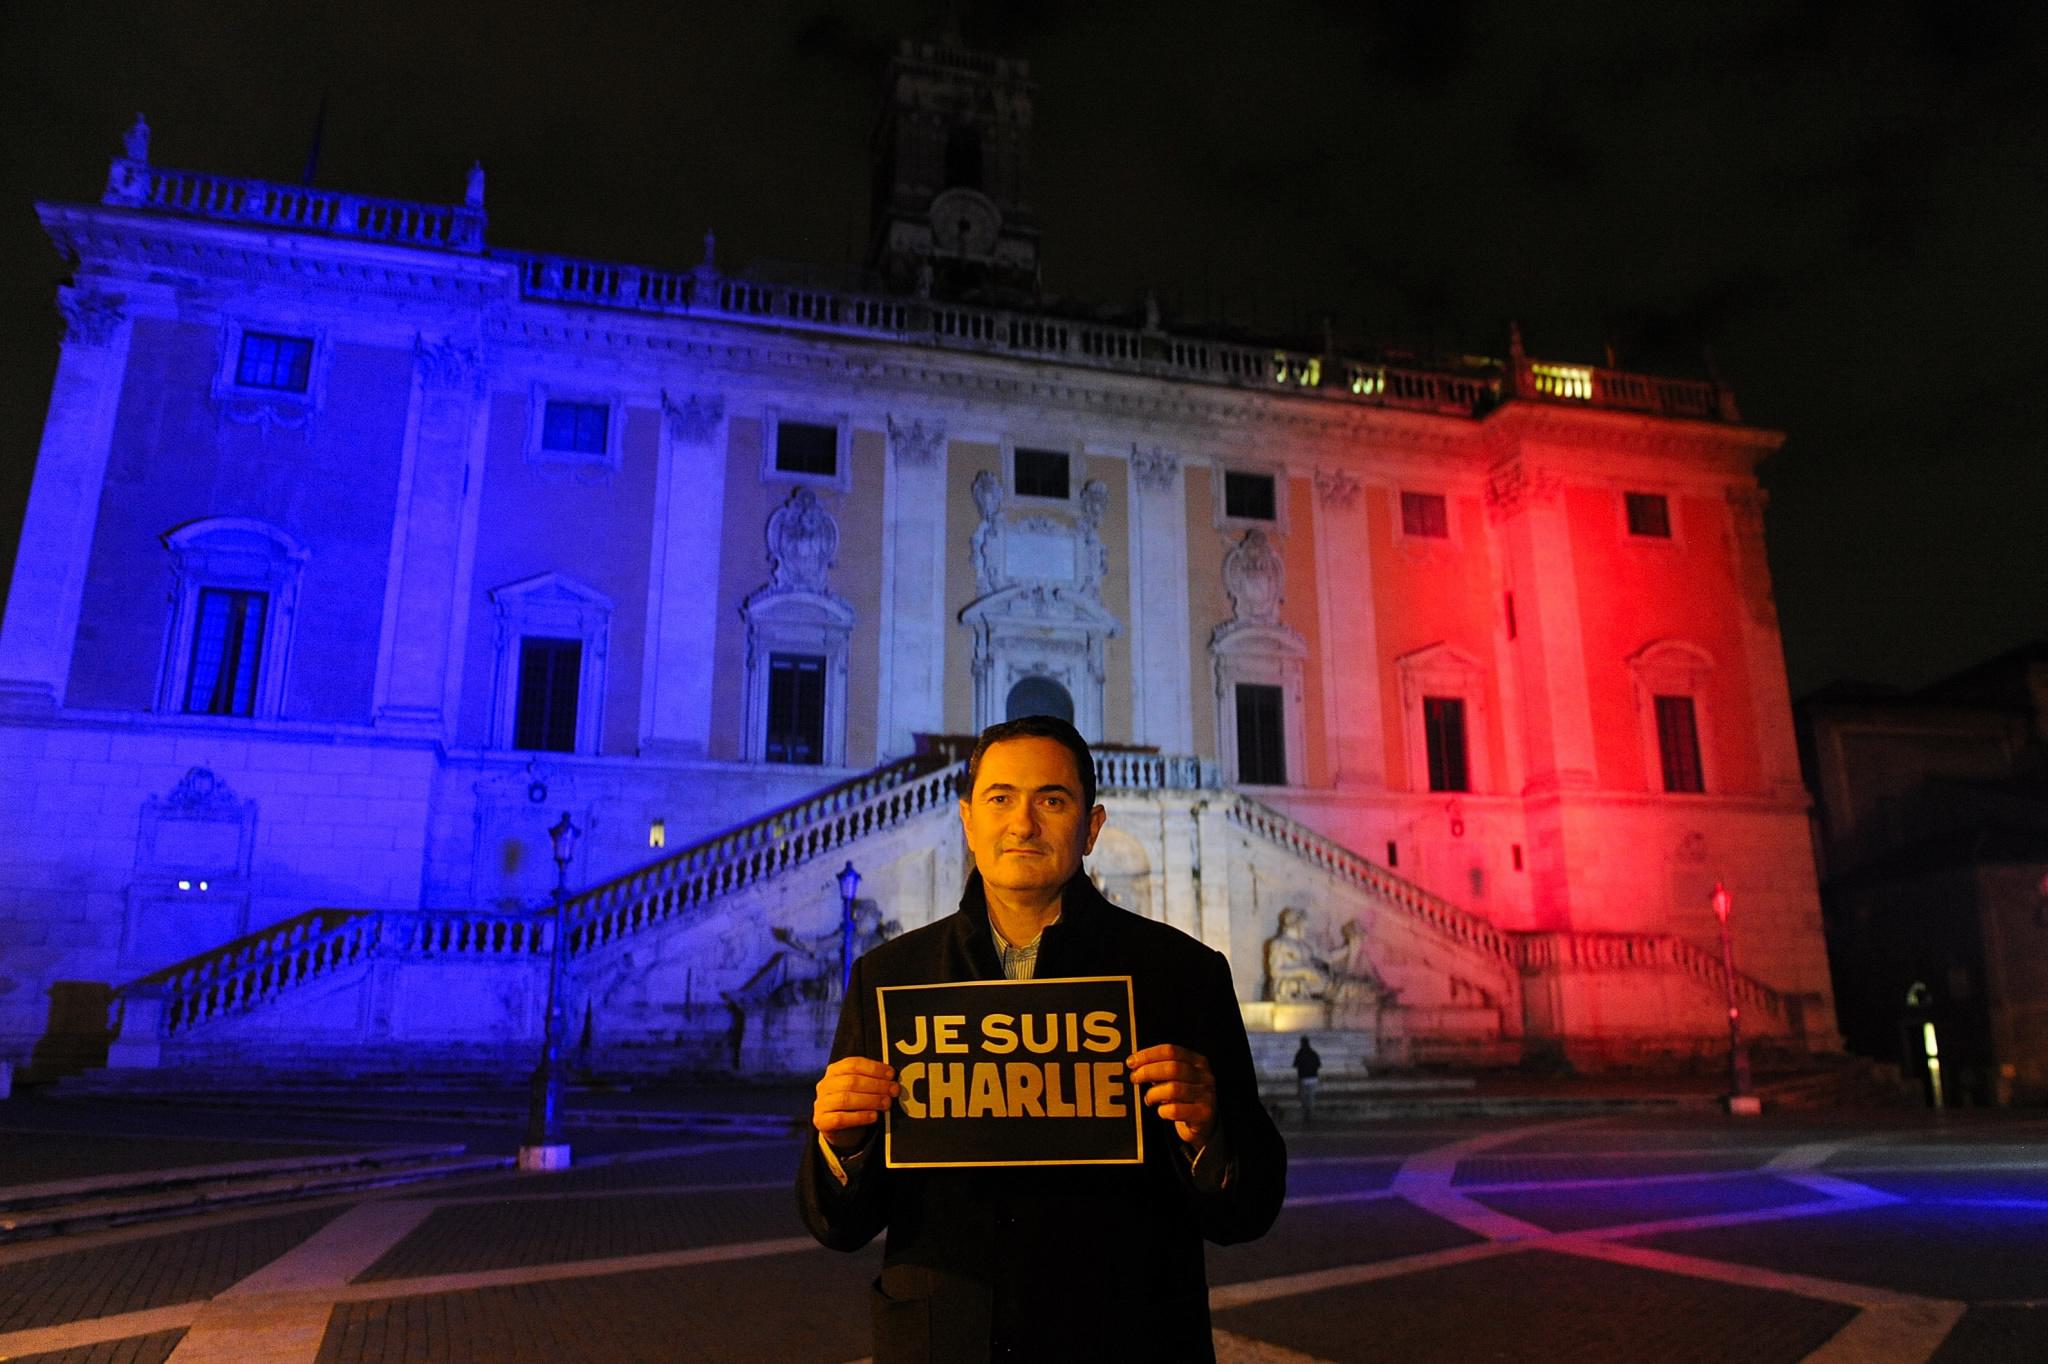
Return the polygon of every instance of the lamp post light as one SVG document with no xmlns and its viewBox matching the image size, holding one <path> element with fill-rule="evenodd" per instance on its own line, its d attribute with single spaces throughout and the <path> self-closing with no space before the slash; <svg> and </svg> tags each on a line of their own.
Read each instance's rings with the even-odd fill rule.
<svg viewBox="0 0 2048 1364">
<path fill-rule="evenodd" d="M 570 1147 L 561 1134 L 562 1080 L 561 1053 L 564 1029 L 564 1007 L 560 994 L 566 944 L 564 913 L 567 889 L 567 870 L 581 832 L 565 811 L 558 823 L 548 830 L 558 871 L 552 906 L 552 929 L 542 1056 L 530 1082 L 527 1131 L 517 1156 L 520 1170 L 554 1170 L 570 1165 Z"/>
<path fill-rule="evenodd" d="M 842 941 L 841 984 L 842 999 L 849 988 L 854 956 L 855 927 L 854 914 L 855 898 L 862 878 L 849 859 L 837 877 L 842 903 L 841 935 Z"/>
<path fill-rule="evenodd" d="M 1734 1114 L 1753 1115 L 1760 1113 L 1762 1104 L 1752 1092 L 1748 1058 L 1741 1039 L 1740 1009 L 1736 997 L 1732 941 L 1729 920 L 1732 898 L 1723 884 L 1717 882 L 1711 896 L 1712 907 L 1718 920 L 1729 1033 L 1729 1059 L 1731 1090 L 1727 1101 L 1729 1111 Z"/>
</svg>

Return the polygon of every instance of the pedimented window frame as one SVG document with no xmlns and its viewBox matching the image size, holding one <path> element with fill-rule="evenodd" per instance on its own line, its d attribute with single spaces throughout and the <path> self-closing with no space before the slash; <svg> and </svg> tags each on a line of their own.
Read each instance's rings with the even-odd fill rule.
<svg viewBox="0 0 2048 1364">
<path fill-rule="evenodd" d="M 514 749 L 520 665 L 520 641 L 528 636 L 581 640 L 574 753 L 590 756 L 601 751 L 609 630 L 614 605 L 609 597 L 566 575 L 550 572 L 491 589 L 487 594 L 494 611 L 494 661 L 490 740 L 492 748 Z"/>
<path fill-rule="evenodd" d="M 1397 658 L 1409 790 L 1431 795 L 1425 698 L 1443 697 L 1463 700 L 1466 728 L 1467 793 L 1484 793 L 1493 789 L 1490 737 L 1492 722 L 1487 669 L 1473 655 L 1442 641 Z M 1442 796 L 1462 793 L 1437 792 Z"/>
<path fill-rule="evenodd" d="M 850 640 L 857 617 L 850 604 L 833 594 L 795 590 L 765 590 L 752 596 L 742 608 L 746 623 L 743 760 L 752 763 L 766 763 L 771 657 L 776 654 L 822 655 L 825 659 L 825 703 L 821 766 L 835 768 L 846 766 L 847 681 Z"/>
<path fill-rule="evenodd" d="M 1653 795 L 1674 799 L 1696 799 L 1716 793 L 1719 782 L 1714 757 L 1714 716 L 1710 701 L 1711 681 L 1716 665 L 1711 653 L 1684 640 L 1666 638 L 1651 642 L 1627 658 L 1641 746 L 1643 787 Z M 1692 703 L 1702 790 L 1696 793 L 1665 790 L 1655 699 L 1659 695 L 1688 697 Z"/>
<path fill-rule="evenodd" d="M 281 713 L 302 575 L 309 552 L 282 529 L 251 518 L 217 517 L 186 523 L 159 537 L 169 554 L 173 585 L 156 695 L 156 710 L 164 714 L 184 714 L 183 700 L 190 677 L 193 632 L 197 625 L 202 590 L 262 591 L 267 596 L 256 682 L 249 715 L 239 719 L 273 719 Z"/>
</svg>

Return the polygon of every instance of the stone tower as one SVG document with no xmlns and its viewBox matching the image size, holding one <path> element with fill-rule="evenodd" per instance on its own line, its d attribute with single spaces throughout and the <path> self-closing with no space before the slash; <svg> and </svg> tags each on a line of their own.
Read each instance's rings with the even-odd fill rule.
<svg viewBox="0 0 2048 1364">
<path fill-rule="evenodd" d="M 1025 191 L 1033 92 L 1025 62 L 966 51 L 950 43 L 905 40 L 890 67 L 873 147 L 873 200 L 868 264 L 896 288 L 956 297 L 1029 297 L 1037 292 L 1038 228 Z"/>
</svg>

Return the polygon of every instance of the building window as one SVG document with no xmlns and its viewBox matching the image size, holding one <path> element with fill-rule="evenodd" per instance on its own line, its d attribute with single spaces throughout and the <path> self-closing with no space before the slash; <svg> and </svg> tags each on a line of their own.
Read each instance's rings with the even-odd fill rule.
<svg viewBox="0 0 2048 1364">
<path fill-rule="evenodd" d="M 578 639 L 523 637 L 520 642 L 519 664 L 513 747 L 524 750 L 576 752 L 576 727 L 583 643 Z"/>
<path fill-rule="evenodd" d="M 1705 762 L 1713 750 L 1712 680 L 1715 662 L 1706 651 L 1683 641 L 1668 639 L 1652 642 L 1626 661 L 1631 671 L 1642 746 L 1644 790 L 1672 793 L 1703 793 L 1713 784 Z"/>
<path fill-rule="evenodd" d="M 1065 452 L 1020 447 L 1015 450 L 1013 463 L 1015 491 L 1020 496 L 1066 500 L 1070 498 L 1070 458 Z"/>
<path fill-rule="evenodd" d="M 1401 494 L 1402 532 L 1409 537 L 1444 539 L 1449 538 L 1447 499 L 1446 495 L 1404 490 Z"/>
<path fill-rule="evenodd" d="M 1491 786 L 1486 737 L 1490 733 L 1489 674 L 1476 658 L 1447 643 L 1438 643 L 1395 660 L 1399 675 L 1407 787 L 1414 791 L 1489 791 Z"/>
<path fill-rule="evenodd" d="M 549 399 L 544 404 L 541 442 L 542 449 L 602 456 L 608 452 L 609 404 Z"/>
<path fill-rule="evenodd" d="M 1423 716 L 1426 741 L 1429 789 L 1433 791 L 1466 791 L 1470 789 L 1467 755 L 1467 739 L 1465 703 L 1462 697 L 1427 696 L 1423 702 Z"/>
<path fill-rule="evenodd" d="M 155 704 L 163 712 L 255 718 L 273 718 L 281 711 L 286 664 L 306 551 L 286 535 L 265 523 L 241 518 L 214 518 L 189 524 L 164 536 L 174 581 L 171 618 Z"/>
<path fill-rule="evenodd" d="M 770 655 L 764 757 L 767 762 L 817 766 L 824 761 L 827 657 L 820 655 L 779 653 Z"/>
<path fill-rule="evenodd" d="M 309 388 L 314 342 L 309 338 L 249 331 L 242 334 L 235 371 L 235 382 L 238 386 L 304 394 Z"/>
<path fill-rule="evenodd" d="M 1652 493 L 1630 492 L 1625 494 L 1626 517 L 1628 533 L 1633 536 L 1670 539 L 1672 535 L 1669 502 L 1665 495 Z"/>
<path fill-rule="evenodd" d="M 783 421 L 777 423 L 774 460 L 776 471 L 834 479 L 838 473 L 838 431 L 834 426 L 803 422 Z"/>
<path fill-rule="evenodd" d="M 199 591 L 183 710 L 188 713 L 239 716 L 252 716 L 262 655 L 264 623 L 268 613 L 269 595 L 263 592 L 202 587 Z"/>
<path fill-rule="evenodd" d="M 1703 793 L 1704 785 L 1698 730 L 1693 698 L 1681 695 L 1658 695 L 1653 699 L 1664 791 L 1680 793 Z"/>
<path fill-rule="evenodd" d="M 561 574 L 548 573 L 493 589 L 488 595 L 495 610 L 497 647 L 491 741 L 498 748 L 592 754 L 599 752 L 611 603 L 607 597 Z"/>
<path fill-rule="evenodd" d="M 1224 494 L 1225 514 L 1227 518 L 1271 522 L 1277 519 L 1276 478 L 1270 474 L 1226 470 L 1224 477 Z"/>
<path fill-rule="evenodd" d="M 1254 785 L 1286 785 L 1287 777 L 1284 695 L 1282 686 L 1239 682 L 1235 688 L 1238 781 Z"/>
</svg>

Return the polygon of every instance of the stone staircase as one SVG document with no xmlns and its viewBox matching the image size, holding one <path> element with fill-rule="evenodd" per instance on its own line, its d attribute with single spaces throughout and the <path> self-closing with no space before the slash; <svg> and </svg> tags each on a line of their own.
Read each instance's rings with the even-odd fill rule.
<svg viewBox="0 0 2048 1364">
<path fill-rule="evenodd" d="M 927 750 L 833 785 L 574 893 L 561 904 L 572 1048 L 583 1020 L 599 1019 L 596 1065 L 631 1071 L 806 1069 L 829 1037 L 837 991 L 817 976 L 821 948 L 804 949 L 791 927 L 837 908 L 833 865 L 858 856 L 893 914 L 914 907 L 906 927 L 944 913 L 965 866 L 952 811 L 965 765 L 963 744 L 939 740 Z M 121 987 L 110 1067 L 250 1067 L 273 1072 L 405 1068 L 514 1075 L 529 1067 L 539 1033 L 556 916 L 550 907 L 528 912 L 312 909 Z M 1509 1065 L 1524 1055 L 1526 990 L 1567 979 L 1583 992 L 1604 977 L 1653 975 L 1678 984 L 1690 1008 L 1718 1017 L 1731 980 L 1718 957 L 1672 935 L 1510 931 L 1412 883 L 1252 797 L 1220 786 L 1213 764 L 1143 751 L 1107 750 L 1097 755 L 1104 797 L 1147 798 L 1186 827 L 1203 849 L 1190 877 L 1205 903 L 1185 925 L 1235 958 L 1242 987 L 1268 926 L 1217 921 L 1206 901 L 1219 884 L 1221 912 L 1229 916 L 1234 876 L 1295 885 L 1306 899 L 1366 925 L 1371 942 L 1403 970 L 1399 1037 L 1351 1036 L 1324 1053 L 1341 1075 L 1352 1047 L 1361 1067 L 1419 1063 Z M 1738 971 L 1731 988 L 1760 1033 L 1797 1033 L 1799 1002 Z M 1295 1035 L 1306 1019 L 1250 1003 L 1248 1026 Z M 772 1016 L 741 1018 L 780 988 Z M 765 978 L 801 967 L 813 976 Z"/>
</svg>

